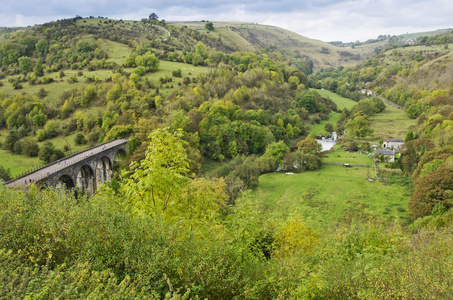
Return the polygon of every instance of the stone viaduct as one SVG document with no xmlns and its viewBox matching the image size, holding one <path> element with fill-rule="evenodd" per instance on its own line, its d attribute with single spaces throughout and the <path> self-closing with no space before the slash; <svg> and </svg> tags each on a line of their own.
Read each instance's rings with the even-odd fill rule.
<svg viewBox="0 0 453 300">
<path fill-rule="evenodd" d="M 11 187 L 20 187 L 24 188 L 31 183 L 35 183 L 38 187 L 75 188 L 78 193 L 85 193 L 91 196 L 96 190 L 99 184 L 110 181 L 113 175 L 113 168 L 115 160 L 119 156 L 126 153 L 127 139 L 121 139 L 108 142 L 78 153 L 62 159 L 11 181 L 6 184 Z"/>
</svg>

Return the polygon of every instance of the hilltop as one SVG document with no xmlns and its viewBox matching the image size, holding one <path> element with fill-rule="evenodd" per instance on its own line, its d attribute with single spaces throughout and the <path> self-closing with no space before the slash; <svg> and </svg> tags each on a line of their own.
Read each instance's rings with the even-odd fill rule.
<svg viewBox="0 0 453 300">
<path fill-rule="evenodd" d="M 258 52 L 262 50 L 271 51 L 277 50 L 282 53 L 285 57 L 305 57 L 313 61 L 314 69 L 318 70 L 331 67 L 344 66 L 354 66 L 369 56 L 370 52 L 365 50 L 341 48 L 322 41 L 308 38 L 287 30 L 274 26 L 240 22 L 230 22 L 212 21 L 215 30 L 208 33 L 215 38 L 220 39 L 237 51 L 247 51 Z M 169 22 L 178 26 L 186 26 L 201 31 L 207 31 L 204 27 L 207 22 Z"/>
</svg>

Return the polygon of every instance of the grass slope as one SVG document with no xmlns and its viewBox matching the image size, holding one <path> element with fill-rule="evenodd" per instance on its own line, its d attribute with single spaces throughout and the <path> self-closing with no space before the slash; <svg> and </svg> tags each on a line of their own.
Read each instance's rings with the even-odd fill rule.
<svg viewBox="0 0 453 300">
<path fill-rule="evenodd" d="M 382 138 L 400 138 L 404 139 L 407 133 L 411 128 L 415 126 L 417 121 L 413 119 L 408 118 L 404 110 L 399 109 L 390 105 L 386 104 L 386 109 L 382 112 L 371 117 L 371 127 L 374 131 L 373 138 L 372 136 L 371 141 L 377 141 Z"/>
<path fill-rule="evenodd" d="M 335 103 L 336 103 L 339 110 L 343 110 L 345 108 L 351 109 L 356 103 L 356 102 L 350 99 L 343 97 L 328 90 L 323 90 L 317 89 L 316 92 L 318 92 L 322 97 L 330 99 Z M 325 134 L 329 133 L 324 129 L 325 124 L 329 122 L 335 126 L 338 121 L 340 117 L 340 113 L 334 112 L 332 111 L 328 120 L 324 120 L 319 124 L 312 125 L 310 128 L 310 132 L 316 135 L 321 134 Z"/>
<path fill-rule="evenodd" d="M 404 138 L 409 130 L 416 125 L 416 120 L 408 118 L 404 110 L 401 110 L 393 106 L 386 104 L 386 109 L 382 112 L 371 117 L 370 116 L 371 127 L 374 131 L 374 134 L 366 140 L 374 142 L 378 141 L 382 138 Z M 316 90 L 320 95 L 333 101 L 337 104 L 339 110 L 346 108 L 350 109 L 357 103 L 349 99 L 340 96 L 328 90 Z M 332 112 L 329 119 L 311 127 L 310 132 L 316 134 L 325 134 L 324 125 L 325 123 L 329 122 L 335 125 L 339 117 L 339 113 Z"/>
<path fill-rule="evenodd" d="M 260 176 L 259 181 L 259 188 L 257 192 L 268 209 L 269 213 L 277 217 L 285 218 L 293 214 L 303 217 L 312 226 L 318 230 L 325 230 L 339 222 L 348 222 L 355 218 L 367 219 L 372 218 L 378 218 L 388 221 L 406 222 L 408 220 L 407 205 L 410 198 L 410 193 L 408 188 L 398 185 L 385 185 L 376 181 L 371 182 L 367 180 L 368 176 L 373 173 L 372 168 L 360 167 L 346 168 L 342 166 L 326 165 L 321 170 L 290 175 L 283 173 L 271 173 Z M 325 161 L 347 163 L 359 163 L 367 162 L 371 165 L 371 159 L 364 154 L 351 154 L 341 151 L 330 153 Z"/>
<path fill-rule="evenodd" d="M 316 70 L 323 68 L 342 66 L 355 66 L 372 53 L 367 50 L 361 50 L 337 47 L 322 41 L 311 39 L 281 28 L 273 26 L 241 22 L 213 21 L 215 30 L 209 33 L 222 41 L 238 51 L 251 51 L 255 52 L 270 47 L 276 47 L 291 55 L 305 55 L 312 59 Z M 177 26 L 186 26 L 193 29 L 203 31 L 207 31 L 204 27 L 206 22 L 170 22 L 168 23 Z"/>
<path fill-rule="evenodd" d="M 324 90 L 318 89 L 315 91 L 320 94 L 322 97 L 327 98 L 333 101 L 337 106 L 339 110 L 343 110 L 345 108 L 350 109 L 357 103 L 351 99 L 345 98 L 335 93 L 328 90 Z"/>
</svg>

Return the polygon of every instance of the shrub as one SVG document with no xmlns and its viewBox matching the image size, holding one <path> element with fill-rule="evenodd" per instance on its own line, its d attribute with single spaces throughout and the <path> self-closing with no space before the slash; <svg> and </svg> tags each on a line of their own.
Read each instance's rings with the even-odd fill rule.
<svg viewBox="0 0 453 300">
<path fill-rule="evenodd" d="M 82 145 L 87 143 L 87 139 L 85 138 L 84 134 L 80 133 L 78 133 L 75 138 L 75 140 L 74 140 L 76 145 Z"/>
<path fill-rule="evenodd" d="M 39 152 L 39 147 L 37 143 L 33 138 L 29 137 L 28 137 L 21 140 L 22 150 L 22 154 L 24 154 L 30 157 L 34 157 L 38 156 Z"/>
<path fill-rule="evenodd" d="M 7 169 L 6 169 L 2 166 L 0 166 L 0 179 L 6 182 L 7 180 L 8 182 L 11 178 L 11 173 L 9 168 Z"/>
</svg>

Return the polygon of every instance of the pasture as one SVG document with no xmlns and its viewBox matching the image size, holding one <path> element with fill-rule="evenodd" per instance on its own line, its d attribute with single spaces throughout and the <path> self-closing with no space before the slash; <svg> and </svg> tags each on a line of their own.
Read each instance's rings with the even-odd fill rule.
<svg viewBox="0 0 453 300">
<path fill-rule="evenodd" d="M 406 223 L 409 219 L 407 211 L 407 204 L 411 196 L 409 188 L 398 184 L 388 184 L 388 182 L 372 181 L 367 180 L 374 174 L 373 168 L 361 167 L 353 167 L 347 168 L 343 166 L 325 165 L 321 170 L 291 174 L 281 173 L 272 173 L 261 175 L 259 179 L 259 188 L 255 192 L 262 201 L 270 215 L 280 218 L 296 215 L 305 219 L 312 226 L 318 230 L 326 230 L 338 223 L 351 222 L 354 218 L 363 220 L 376 219 L 388 222 Z M 325 161 L 358 164 L 371 161 L 366 154 L 351 154 L 341 151 L 328 154 Z"/>
</svg>

